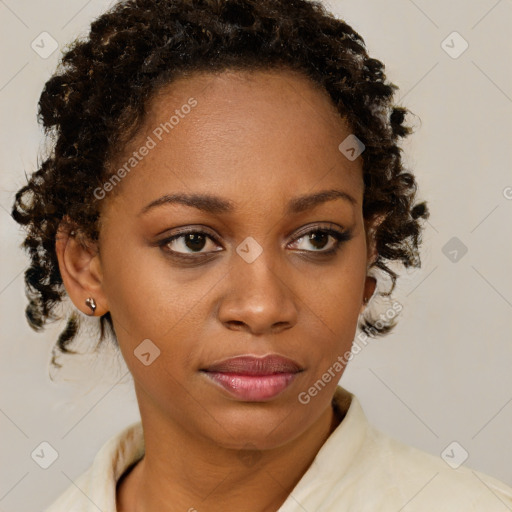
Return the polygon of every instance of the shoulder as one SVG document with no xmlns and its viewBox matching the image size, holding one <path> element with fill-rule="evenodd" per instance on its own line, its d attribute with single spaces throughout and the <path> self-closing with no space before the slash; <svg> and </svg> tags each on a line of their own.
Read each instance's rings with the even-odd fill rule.
<svg viewBox="0 0 512 512">
<path fill-rule="evenodd" d="M 323 510 L 335 511 L 342 503 L 347 511 L 368 512 L 376 510 L 380 512 L 396 512 L 400 510 L 411 512 L 451 512 L 455 511 L 474 512 L 501 512 L 512 511 L 512 488 L 498 480 L 468 467 L 464 448 L 457 443 L 452 443 L 438 457 L 394 439 L 369 424 L 357 397 L 339 387 L 334 398 L 341 405 L 346 404 L 348 395 L 350 402 L 345 417 L 317 456 L 315 473 L 306 484 L 309 494 L 315 486 L 318 490 L 318 501 L 324 505 Z M 319 475 L 326 484 L 317 484 Z"/>
<path fill-rule="evenodd" d="M 368 430 L 368 448 L 375 454 L 382 468 L 383 477 L 389 486 L 399 488 L 402 499 L 410 504 L 407 510 L 418 511 L 432 510 L 434 504 L 437 512 L 454 510 L 495 512 L 512 510 L 512 488 L 499 480 L 463 465 L 463 461 L 466 457 L 463 447 L 453 442 L 440 456 L 435 456 L 396 440 L 371 427 Z"/>
<path fill-rule="evenodd" d="M 96 512 L 100 510 L 104 512 L 116 512 L 116 485 L 125 470 L 142 457 L 144 452 L 144 446 L 142 425 L 139 421 L 126 427 L 106 441 L 95 456 L 92 465 L 68 486 L 65 490 L 44 512 Z"/>
</svg>

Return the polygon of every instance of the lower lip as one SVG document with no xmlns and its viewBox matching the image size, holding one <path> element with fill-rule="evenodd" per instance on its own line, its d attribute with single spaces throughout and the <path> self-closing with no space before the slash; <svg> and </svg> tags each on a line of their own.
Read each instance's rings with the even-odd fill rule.
<svg viewBox="0 0 512 512">
<path fill-rule="evenodd" d="M 283 373 L 268 375 L 245 375 L 214 372 L 204 372 L 210 379 L 219 384 L 232 395 L 240 399 L 248 401 L 262 401 L 269 400 L 275 397 L 285 390 L 291 383 L 294 379 L 297 373 Z"/>
</svg>

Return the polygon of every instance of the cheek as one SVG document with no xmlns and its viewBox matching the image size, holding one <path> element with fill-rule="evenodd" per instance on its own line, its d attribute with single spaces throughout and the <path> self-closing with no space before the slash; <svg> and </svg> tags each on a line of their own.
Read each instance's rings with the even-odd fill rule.
<svg viewBox="0 0 512 512">
<path fill-rule="evenodd" d="M 358 242 L 345 251 L 341 250 L 339 264 L 331 267 L 315 279 L 310 293 L 315 312 L 318 312 L 320 317 L 325 320 L 326 326 L 334 333 L 339 333 L 345 330 L 347 324 L 351 324 L 356 321 L 360 311 L 366 273 L 365 245 Z"/>
<path fill-rule="evenodd" d="M 310 290 L 309 299 L 305 289 L 301 292 L 305 299 L 306 309 L 311 314 L 310 321 L 317 333 L 315 337 L 321 340 L 319 344 L 319 363 L 316 369 L 316 373 L 322 373 L 336 361 L 338 356 L 342 356 L 350 349 L 355 336 L 360 313 L 366 273 L 365 243 L 354 244 L 349 250 L 340 252 L 341 263 L 324 275 L 318 276 Z"/>
<path fill-rule="evenodd" d="M 203 279 L 193 279 L 194 271 L 174 268 L 159 252 L 159 248 L 133 248 L 127 243 L 124 247 L 119 245 L 112 247 L 105 258 L 103 287 L 113 319 L 128 333 L 139 338 L 160 338 L 184 317 L 199 303 L 214 276 Z"/>
<path fill-rule="evenodd" d="M 109 258 L 105 258 L 104 286 L 121 352 L 135 380 L 144 383 L 144 387 L 158 389 L 162 386 L 171 389 L 186 379 L 186 374 L 195 363 L 191 358 L 200 355 L 203 349 L 201 345 L 202 329 L 209 314 L 208 293 L 224 275 L 220 270 L 212 267 L 209 271 L 200 272 L 192 270 L 173 268 L 166 259 L 157 254 L 157 250 L 121 251 L 118 246 L 112 248 Z"/>
</svg>

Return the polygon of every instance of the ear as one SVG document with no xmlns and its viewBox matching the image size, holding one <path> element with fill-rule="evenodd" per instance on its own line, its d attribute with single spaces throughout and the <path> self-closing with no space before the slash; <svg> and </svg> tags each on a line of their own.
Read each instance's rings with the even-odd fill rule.
<svg viewBox="0 0 512 512">
<path fill-rule="evenodd" d="M 377 228 L 384 219 L 385 215 L 377 215 L 369 219 L 365 219 L 364 222 L 366 235 L 367 249 L 367 268 L 369 269 L 376 260 L 378 256 L 378 252 L 376 247 L 375 232 Z M 367 275 L 365 279 L 364 288 L 364 293 L 363 298 L 367 298 L 368 302 L 375 292 L 377 282 L 374 277 Z M 366 303 L 363 302 L 361 309 L 361 314 L 366 309 Z"/>
<path fill-rule="evenodd" d="M 56 237 L 55 246 L 61 276 L 66 290 L 74 305 L 81 311 L 88 315 L 95 316 L 101 316 L 110 310 L 102 287 L 102 273 L 100 257 L 96 245 L 89 242 L 76 230 L 72 231 L 69 222 L 65 221 L 60 224 Z M 93 297 L 97 305 L 94 314 L 85 302 L 88 297 Z"/>
</svg>

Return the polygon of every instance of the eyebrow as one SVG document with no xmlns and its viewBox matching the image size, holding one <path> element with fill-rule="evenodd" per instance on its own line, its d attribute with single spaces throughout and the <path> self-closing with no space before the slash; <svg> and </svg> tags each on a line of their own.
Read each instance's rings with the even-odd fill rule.
<svg viewBox="0 0 512 512">
<path fill-rule="evenodd" d="M 169 204 L 180 204 L 194 208 L 212 214 L 231 213 L 235 211 L 235 205 L 232 201 L 216 196 L 208 194 L 193 194 L 179 193 L 165 195 L 153 201 L 144 207 L 139 213 L 139 215 L 145 214 L 152 209 L 159 206 Z M 334 189 L 330 189 L 297 197 L 290 200 L 287 205 L 286 214 L 296 214 L 310 210 L 321 204 L 338 199 L 342 199 L 350 203 L 355 206 L 358 202 L 351 195 L 343 191 Z"/>
</svg>

